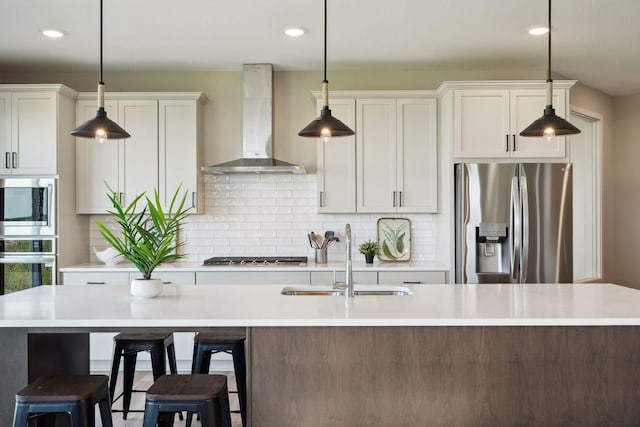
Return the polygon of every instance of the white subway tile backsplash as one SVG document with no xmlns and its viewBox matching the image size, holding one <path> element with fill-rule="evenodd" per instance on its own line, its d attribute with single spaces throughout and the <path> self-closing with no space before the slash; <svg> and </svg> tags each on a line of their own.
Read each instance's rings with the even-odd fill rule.
<svg viewBox="0 0 640 427">
<path fill-rule="evenodd" d="M 187 243 L 181 250 L 187 262 L 200 262 L 212 256 L 264 256 L 305 255 L 314 260 L 314 250 L 309 247 L 307 233 L 311 231 L 322 234 L 328 230 L 333 230 L 340 239 L 344 239 L 344 227 L 346 223 L 351 223 L 355 254 L 357 254 L 357 245 L 366 240 L 377 240 L 377 220 L 383 217 L 405 217 L 411 220 L 411 239 L 412 261 L 434 261 L 437 233 L 434 214 L 317 214 L 316 209 L 316 175 L 264 175 L 238 174 L 234 175 L 205 175 L 205 214 L 190 216 L 179 237 Z M 106 245 L 94 220 L 99 219 L 112 229 L 117 230 L 117 223 L 108 215 L 94 215 L 91 220 L 90 247 L 102 248 Z M 332 262 L 344 259 L 344 247 L 342 243 L 330 245 L 327 258 Z M 95 256 L 91 250 L 91 260 L 97 262 Z"/>
</svg>

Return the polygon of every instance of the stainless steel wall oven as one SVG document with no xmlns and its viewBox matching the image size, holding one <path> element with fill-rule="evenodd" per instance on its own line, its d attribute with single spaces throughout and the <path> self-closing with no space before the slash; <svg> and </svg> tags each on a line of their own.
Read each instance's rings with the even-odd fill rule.
<svg viewBox="0 0 640 427">
<path fill-rule="evenodd" d="M 36 286 L 55 284 L 57 275 L 56 269 L 57 251 L 56 207 L 56 189 L 57 181 L 55 177 L 0 177 L 0 295 Z"/>
<path fill-rule="evenodd" d="M 56 270 L 56 238 L 34 237 L 23 237 L 15 238 L 1 237 L 0 242 L 0 295 L 36 286 L 55 284 Z"/>
<path fill-rule="evenodd" d="M 56 179 L 52 177 L 6 177 L 0 179 L 0 236 L 56 236 L 55 208 L 56 204 Z"/>
</svg>

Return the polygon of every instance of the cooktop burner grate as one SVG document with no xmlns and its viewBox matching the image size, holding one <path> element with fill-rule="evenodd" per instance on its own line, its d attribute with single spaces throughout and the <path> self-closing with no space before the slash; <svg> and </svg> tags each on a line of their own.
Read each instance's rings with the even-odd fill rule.
<svg viewBox="0 0 640 427">
<path fill-rule="evenodd" d="M 204 266 L 272 266 L 306 266 L 308 259 L 306 256 L 302 257 L 298 256 L 286 256 L 264 257 L 238 256 L 240 257 L 214 257 L 204 260 Z"/>
</svg>

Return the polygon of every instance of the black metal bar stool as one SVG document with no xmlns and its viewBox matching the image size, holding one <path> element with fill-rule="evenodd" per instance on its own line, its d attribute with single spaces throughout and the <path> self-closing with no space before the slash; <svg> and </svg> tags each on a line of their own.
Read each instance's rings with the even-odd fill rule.
<svg viewBox="0 0 640 427">
<path fill-rule="evenodd" d="M 123 419 L 126 419 L 128 412 L 143 412 L 139 410 L 130 410 L 131 392 L 142 392 L 145 390 L 134 390 L 133 385 L 137 356 L 138 352 L 146 351 L 150 353 L 153 381 L 166 374 L 166 362 L 168 357 L 171 374 L 177 374 L 177 367 L 173 332 L 133 332 L 131 333 L 120 333 L 114 337 L 114 351 L 112 364 L 110 390 L 110 398 L 112 403 L 123 395 Z M 118 396 L 114 398 L 115 390 L 121 357 L 124 358 L 123 392 Z M 182 419 L 182 413 L 179 418 Z"/>
<path fill-rule="evenodd" d="M 241 413 L 242 425 L 246 427 L 246 408 L 247 404 L 246 397 L 246 366 L 245 351 L 244 347 L 246 336 L 243 330 L 226 330 L 222 329 L 214 332 L 201 332 L 195 335 L 194 340 L 194 348 L 192 364 L 192 374 L 206 374 L 209 372 L 212 355 L 221 352 L 232 355 L 236 380 L 236 384 L 240 410 L 235 410 L 230 412 Z M 191 414 L 188 412 L 186 426 L 189 427 L 191 420 Z"/>
<path fill-rule="evenodd" d="M 202 427 L 231 427 L 231 423 L 227 385 L 227 379 L 225 375 L 191 374 L 193 375 L 167 375 L 159 377 L 147 391 L 143 427 L 169 427 L 173 426 L 175 412 L 188 411 L 188 413 L 198 412 Z"/>
<path fill-rule="evenodd" d="M 69 413 L 72 427 L 95 427 L 95 405 L 98 403 L 103 427 L 113 427 L 112 423 L 108 383 L 109 378 L 105 375 L 68 375 L 66 376 L 46 376 L 40 377 L 16 394 L 16 403 L 13 423 L 13 427 L 26 427 L 30 415 L 34 414 L 47 420 L 48 425 L 54 426 L 56 413 Z"/>
</svg>

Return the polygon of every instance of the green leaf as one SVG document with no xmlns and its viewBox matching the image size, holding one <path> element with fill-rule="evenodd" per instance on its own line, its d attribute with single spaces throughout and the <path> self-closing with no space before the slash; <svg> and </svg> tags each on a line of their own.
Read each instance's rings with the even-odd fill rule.
<svg viewBox="0 0 640 427">
<path fill-rule="evenodd" d="M 398 258 L 394 256 L 391 252 L 388 246 L 386 241 L 383 241 L 382 248 L 383 253 L 387 258 L 391 259 L 395 259 Z"/>
<path fill-rule="evenodd" d="M 396 243 L 396 248 L 398 252 L 398 253 L 402 255 L 404 252 L 404 240 L 405 232 L 402 232 L 398 237 Z"/>
</svg>

